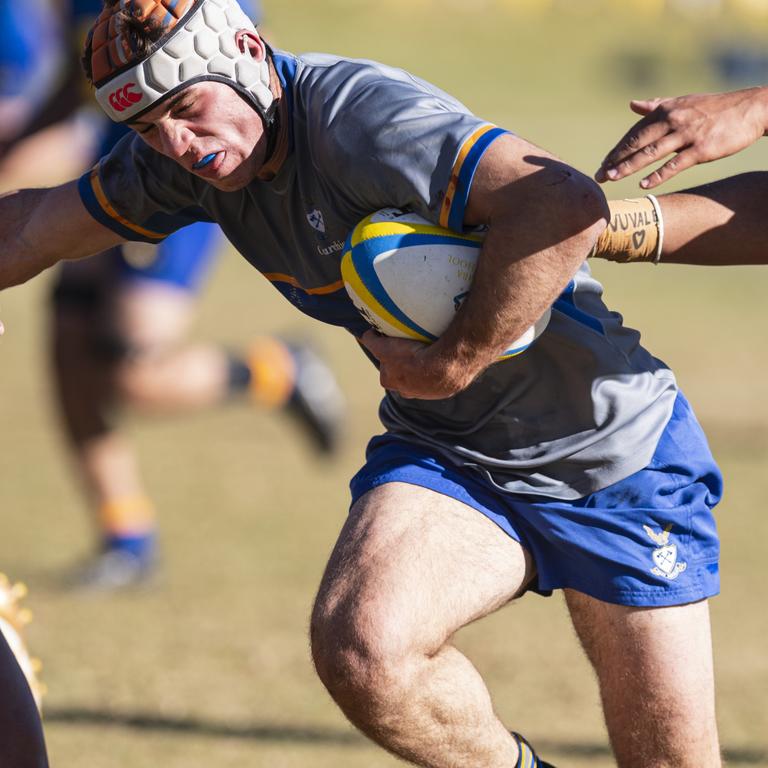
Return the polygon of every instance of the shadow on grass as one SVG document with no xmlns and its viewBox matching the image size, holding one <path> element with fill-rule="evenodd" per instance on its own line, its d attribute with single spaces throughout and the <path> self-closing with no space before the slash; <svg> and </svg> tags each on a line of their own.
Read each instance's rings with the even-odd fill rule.
<svg viewBox="0 0 768 768">
<path fill-rule="evenodd" d="M 88 709 L 83 707 L 46 708 L 44 720 L 48 724 L 122 728 L 140 731 L 180 734 L 186 733 L 217 738 L 250 740 L 268 742 L 303 744 L 326 744 L 336 746 L 360 747 L 371 744 L 364 737 L 352 730 L 281 724 L 256 723 L 244 724 L 234 724 L 193 717 L 183 717 L 163 716 L 139 712 L 119 712 Z M 538 752 L 573 757 L 609 757 L 611 753 L 608 745 L 601 743 L 580 743 L 541 739 L 533 739 Z M 768 751 L 759 749 L 724 748 L 724 756 L 726 761 L 735 765 L 764 765 L 768 763 Z"/>
<path fill-rule="evenodd" d="M 216 738 L 252 740 L 256 741 L 359 746 L 368 743 L 366 739 L 353 730 L 349 730 L 274 723 L 251 723 L 235 724 L 194 717 L 157 715 L 147 712 L 120 712 L 88 709 L 83 707 L 64 707 L 60 708 L 46 707 L 44 711 L 44 724 L 58 724 L 118 728 L 150 732 L 162 732 L 170 734 L 192 734 Z"/>
<path fill-rule="evenodd" d="M 551 753 L 557 756 L 564 756 L 584 758 L 595 757 L 611 757 L 612 753 L 608 744 L 588 743 L 580 743 L 541 739 L 531 739 L 537 752 L 544 755 Z M 733 748 L 724 747 L 723 756 L 726 762 L 733 765 L 756 765 L 763 766 L 768 764 L 768 751 L 761 749 Z"/>
</svg>

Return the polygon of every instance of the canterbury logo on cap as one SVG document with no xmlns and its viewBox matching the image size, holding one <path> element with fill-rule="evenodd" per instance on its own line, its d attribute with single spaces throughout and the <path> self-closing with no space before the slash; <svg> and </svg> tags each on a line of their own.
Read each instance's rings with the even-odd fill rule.
<svg viewBox="0 0 768 768">
<path fill-rule="evenodd" d="M 135 83 L 131 82 L 110 94 L 108 98 L 110 106 L 117 112 L 121 112 L 140 102 L 143 98 L 143 94 L 132 91 L 132 89 L 137 87 Z"/>
</svg>

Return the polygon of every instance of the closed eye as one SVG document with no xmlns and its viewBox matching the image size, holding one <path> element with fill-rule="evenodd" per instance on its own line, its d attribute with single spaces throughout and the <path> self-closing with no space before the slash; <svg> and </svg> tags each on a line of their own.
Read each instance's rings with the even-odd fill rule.
<svg viewBox="0 0 768 768">
<path fill-rule="evenodd" d="M 191 109 L 191 105 L 187 103 L 182 103 L 174 108 L 173 113 L 173 117 L 182 117 L 189 114 Z"/>
</svg>

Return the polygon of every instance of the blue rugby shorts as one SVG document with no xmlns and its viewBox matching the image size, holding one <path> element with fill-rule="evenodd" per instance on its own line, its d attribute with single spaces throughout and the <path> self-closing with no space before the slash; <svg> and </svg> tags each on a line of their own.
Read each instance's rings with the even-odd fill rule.
<svg viewBox="0 0 768 768">
<path fill-rule="evenodd" d="M 606 602 L 639 607 L 654 607 L 685 604 L 704 599 L 719 593 L 719 542 L 712 510 L 722 496 L 722 477 L 708 447 L 707 441 L 685 397 L 679 393 L 669 422 L 648 466 L 623 480 L 580 499 L 570 501 L 501 492 L 476 471 L 451 464 L 427 447 L 387 434 L 372 438 L 367 450 L 366 463 L 350 482 L 353 503 L 373 488 L 394 481 L 420 486 L 453 498 L 481 512 L 532 554 L 538 574 L 528 589 L 547 596 L 555 589 L 570 588 Z"/>
</svg>

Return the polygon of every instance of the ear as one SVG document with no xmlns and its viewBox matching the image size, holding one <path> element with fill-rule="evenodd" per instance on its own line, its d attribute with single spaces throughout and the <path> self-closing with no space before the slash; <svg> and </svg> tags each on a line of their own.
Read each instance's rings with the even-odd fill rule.
<svg viewBox="0 0 768 768">
<path fill-rule="evenodd" d="M 250 30 L 239 30 L 234 37 L 239 50 L 243 53 L 249 52 L 251 56 L 255 61 L 260 63 L 266 59 L 266 47 L 257 32 Z"/>
</svg>

